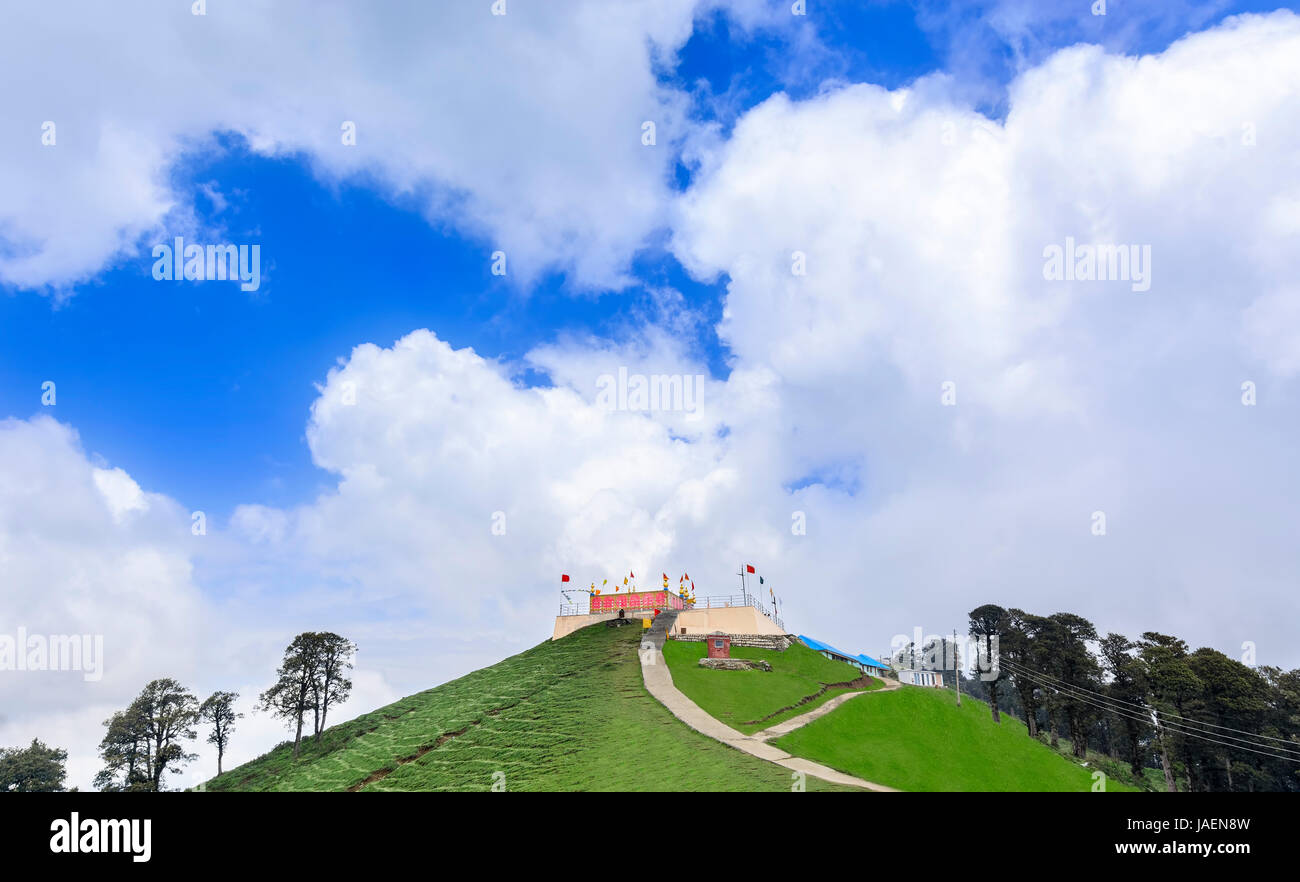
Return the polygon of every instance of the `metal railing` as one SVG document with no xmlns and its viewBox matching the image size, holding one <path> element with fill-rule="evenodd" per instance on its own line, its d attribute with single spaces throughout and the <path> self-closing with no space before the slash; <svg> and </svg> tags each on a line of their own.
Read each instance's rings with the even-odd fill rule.
<svg viewBox="0 0 1300 882">
<path fill-rule="evenodd" d="M 620 601 L 618 605 L 592 610 L 590 600 L 571 603 L 560 603 L 559 616 L 580 615 L 585 615 L 593 613 L 616 613 L 621 609 L 629 613 L 636 612 L 647 612 L 656 608 L 680 609 L 676 596 L 670 597 L 667 603 L 661 603 L 657 604 L 649 600 L 639 599 L 631 602 L 631 606 L 621 602 L 626 598 L 636 595 L 603 595 L 607 598 L 611 597 L 616 598 Z"/>
<path fill-rule="evenodd" d="M 713 595 L 698 598 L 692 607 L 688 605 L 687 609 L 708 609 L 749 606 L 754 608 L 770 619 L 784 631 L 785 627 L 782 619 L 766 606 L 755 595 L 737 594 L 735 595 Z M 578 603 L 561 603 L 559 615 L 564 616 L 590 614 L 589 603 L 580 602 Z"/>
<path fill-rule="evenodd" d="M 751 594 L 739 594 L 735 595 L 717 595 L 698 598 L 692 608 L 699 609 L 719 608 L 749 606 L 754 608 L 777 624 L 781 629 L 785 630 L 784 624 L 780 617 L 762 603 L 759 598 Z"/>
</svg>

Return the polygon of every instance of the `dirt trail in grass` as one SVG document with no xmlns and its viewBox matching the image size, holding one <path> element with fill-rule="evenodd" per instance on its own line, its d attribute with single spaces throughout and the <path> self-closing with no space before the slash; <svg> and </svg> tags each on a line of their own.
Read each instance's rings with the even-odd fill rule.
<svg viewBox="0 0 1300 882">
<path fill-rule="evenodd" d="M 659 614 L 643 639 L 639 651 L 643 681 L 647 690 L 677 718 L 691 728 L 732 748 L 791 770 L 804 773 L 828 782 L 882 792 L 897 792 L 891 788 L 842 773 L 823 765 L 796 757 L 753 736 L 747 736 L 727 726 L 703 710 L 675 686 L 662 650 L 669 629 L 675 621 L 677 613 L 671 610 Z"/>
<path fill-rule="evenodd" d="M 482 720 L 453 732 L 444 733 L 437 738 L 434 743 L 420 747 L 414 754 L 398 759 L 392 768 L 384 769 L 373 773 L 363 780 L 347 788 L 347 792 L 356 792 L 368 785 L 384 779 L 401 766 L 419 759 L 432 750 L 436 749 L 452 739 L 464 734 L 474 725 L 478 725 Z"/>
<path fill-rule="evenodd" d="M 756 733 L 752 737 L 766 742 L 774 738 L 783 736 L 816 720 L 832 711 L 851 699 L 862 695 L 875 694 L 893 691 L 901 687 L 899 681 L 880 678 L 885 685 L 880 689 L 847 693 L 834 698 L 813 710 Z"/>
<path fill-rule="evenodd" d="M 798 701 L 756 720 L 745 721 L 742 725 L 754 725 L 776 717 L 780 715 L 817 699 L 832 689 L 860 687 L 870 687 L 872 680 L 867 674 L 853 680 L 834 683 L 825 684 L 817 692 L 802 698 Z M 852 693 L 856 695 L 869 690 L 864 688 Z"/>
</svg>

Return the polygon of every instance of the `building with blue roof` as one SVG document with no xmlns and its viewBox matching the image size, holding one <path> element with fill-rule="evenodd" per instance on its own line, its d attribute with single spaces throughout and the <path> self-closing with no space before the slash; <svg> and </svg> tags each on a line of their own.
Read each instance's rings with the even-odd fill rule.
<svg viewBox="0 0 1300 882">
<path fill-rule="evenodd" d="M 851 665 L 861 672 L 876 677 L 888 676 L 890 670 L 888 666 L 869 656 L 861 654 L 852 654 L 838 649 L 830 645 L 803 635 L 798 635 L 798 639 L 807 646 L 830 660 L 841 661 Z"/>
<path fill-rule="evenodd" d="M 876 677 L 884 677 L 889 675 L 890 671 L 889 666 L 868 655 L 860 654 L 857 657 L 861 663 L 864 672 Z"/>
</svg>

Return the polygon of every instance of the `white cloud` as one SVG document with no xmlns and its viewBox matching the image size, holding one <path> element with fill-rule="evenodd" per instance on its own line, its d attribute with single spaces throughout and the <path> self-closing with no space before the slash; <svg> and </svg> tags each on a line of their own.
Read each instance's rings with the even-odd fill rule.
<svg viewBox="0 0 1300 882">
<path fill-rule="evenodd" d="M 106 718 L 125 707 L 150 679 L 173 676 L 202 698 L 213 690 L 239 686 L 243 710 L 250 711 L 259 691 L 270 684 L 281 650 L 295 632 L 311 627 L 320 617 L 291 593 L 265 604 L 260 595 L 225 594 L 220 587 L 236 584 L 237 574 L 219 585 L 210 577 L 201 591 L 196 572 L 204 558 L 220 560 L 218 571 L 237 573 L 248 560 L 226 537 L 216 534 L 192 536 L 189 513 L 165 496 L 144 492 L 122 468 L 97 468 L 73 431 L 46 416 L 27 421 L 0 421 L 0 566 L 6 582 L 0 613 L 0 636 L 10 639 L 86 635 L 103 643 L 101 655 L 84 656 L 76 670 L 0 670 L 0 746 L 23 745 L 36 738 L 69 751 L 69 785 L 86 789 L 100 766 L 96 754 Z M 363 649 L 351 701 L 335 713 L 335 720 L 346 719 L 401 697 L 380 671 L 367 666 Z M 285 738 L 283 725 L 265 716 L 250 714 L 241 724 L 229 760 L 232 764 L 260 754 Z M 191 784 L 210 776 L 216 758 L 199 739 L 200 760 L 168 786 Z"/>
<path fill-rule="evenodd" d="M 146 510 L 148 506 L 141 488 L 126 472 L 119 468 L 112 469 L 92 469 L 92 476 L 95 484 L 112 514 L 114 521 L 120 524 L 131 512 Z"/>
<path fill-rule="evenodd" d="M 0 549 L 6 584 L 0 630 L 13 639 L 21 627 L 30 635 L 88 635 L 102 639 L 102 677 L 91 671 L 0 671 L 0 705 L 28 713 L 67 709 L 78 704 L 98 704 L 137 689 L 154 676 L 186 676 L 194 674 L 192 647 L 205 641 L 204 604 L 192 577 L 186 513 L 166 498 L 150 494 L 148 504 L 133 480 L 122 471 L 95 469 L 84 455 L 74 432 L 45 416 L 28 422 L 11 420 L 0 423 Z"/>
<path fill-rule="evenodd" d="M 776 403 L 762 422 L 732 431 L 737 459 L 765 450 L 750 474 L 779 479 L 860 476 L 859 495 L 847 496 L 818 483 L 795 493 L 787 506 L 808 509 L 809 536 L 767 547 L 808 604 L 801 612 L 833 642 L 853 644 L 854 634 L 917 625 L 950 629 L 963 611 L 991 598 L 1047 612 L 1069 607 L 1119 631 L 1164 628 L 1229 651 L 1248 638 L 1269 646 L 1289 663 L 1296 658 L 1278 613 L 1296 608 L 1277 578 L 1298 565 L 1295 547 L 1274 525 L 1294 520 L 1297 477 L 1284 438 L 1295 434 L 1294 388 L 1271 383 L 1268 408 L 1242 408 L 1239 383 L 1255 373 L 1284 379 L 1294 373 L 1300 325 L 1291 294 L 1300 263 L 1293 245 L 1297 177 L 1292 133 L 1300 128 L 1300 18 L 1281 13 L 1235 20 L 1139 59 L 1082 46 L 1057 53 L 1013 83 L 1005 122 L 992 121 L 962 105 L 941 77 L 895 92 L 860 84 L 796 103 L 779 94 L 749 112 L 705 160 L 705 170 L 676 209 L 674 250 L 696 275 L 729 279 L 720 333 L 735 355 L 738 373 L 772 376 Z M 1135 295 L 1127 283 L 1048 283 L 1042 277 L 1044 245 L 1077 241 L 1150 244 L 1155 268 L 1150 292 Z M 1092 542 L 1087 519 L 1096 508 L 1109 511 L 1111 533 Z M 939 403 L 945 381 L 956 383 L 957 407 Z M 806 255 L 806 276 L 792 273 L 794 251 Z M 1252 576 L 1233 569 L 1244 555 Z"/>
<path fill-rule="evenodd" d="M 1300 291 L 1295 286 L 1262 293 L 1243 313 L 1242 329 L 1247 349 L 1275 375 L 1290 378 L 1300 372 Z"/>
<path fill-rule="evenodd" d="M 287 534 L 305 559 L 327 566 L 335 577 L 386 593 L 449 604 L 465 615 L 492 596 L 493 602 L 532 603 L 541 584 L 567 567 L 603 568 L 610 576 L 627 566 L 646 568 L 665 548 L 657 521 L 685 480 L 709 473 L 716 451 L 710 442 L 673 441 L 667 426 L 638 413 L 607 411 L 569 387 L 523 388 L 515 384 L 504 366 L 483 359 L 469 349 L 455 350 L 428 331 L 417 331 L 385 350 L 369 344 L 356 348 L 345 365 L 332 373 L 313 409 L 307 435 L 317 464 L 339 475 L 339 489 L 296 511 Z M 263 510 L 241 509 L 235 519 L 260 537 L 268 533 L 260 525 L 275 516 Z M 505 535 L 492 534 L 493 513 L 505 515 Z M 355 404 L 345 404 L 344 388 L 355 390 Z"/>
<path fill-rule="evenodd" d="M 645 235 L 662 222 L 674 142 L 683 138 L 683 98 L 656 85 L 654 67 L 689 37 L 695 0 L 511 2 L 507 16 L 492 16 L 490 3 L 359 4 L 302 0 L 209 5 L 206 16 L 191 16 L 189 4 L 85 3 L 34 4 L 11 10 L 0 38 L 0 79 L 23 86 L 8 90 L 0 160 L 0 281 L 21 287 L 68 286 L 120 260 L 150 260 L 138 240 L 191 225 L 192 194 L 175 191 L 169 176 L 185 153 L 213 149 L 212 132 L 237 131 L 264 155 L 302 154 L 325 180 L 365 179 L 400 201 L 485 240 L 485 252 L 504 249 L 512 276 L 527 279 L 546 268 L 570 269 L 578 285 L 617 286 L 625 277 L 626 263 Z M 657 123 L 657 146 L 641 146 L 641 125 L 646 119 Z M 356 125 L 356 146 L 341 143 L 345 120 Z M 55 123 L 53 147 L 40 142 L 45 121 Z"/>
</svg>

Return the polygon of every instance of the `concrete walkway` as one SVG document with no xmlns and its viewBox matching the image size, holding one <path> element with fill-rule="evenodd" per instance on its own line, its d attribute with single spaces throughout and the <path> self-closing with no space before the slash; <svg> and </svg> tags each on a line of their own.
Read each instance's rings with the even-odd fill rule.
<svg viewBox="0 0 1300 882">
<path fill-rule="evenodd" d="M 713 739 L 750 755 L 832 783 L 854 786 L 873 791 L 896 792 L 891 788 L 848 775 L 811 761 L 798 758 L 769 744 L 758 736 L 747 736 L 725 725 L 699 707 L 675 686 L 661 651 L 668 631 L 676 620 L 676 611 L 665 611 L 660 614 L 643 637 L 639 652 L 644 684 L 649 692 L 680 720 L 691 728 Z"/>
</svg>

